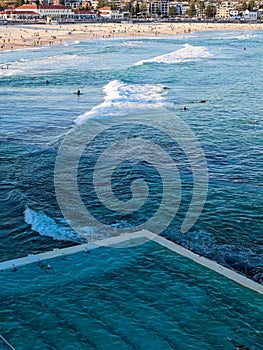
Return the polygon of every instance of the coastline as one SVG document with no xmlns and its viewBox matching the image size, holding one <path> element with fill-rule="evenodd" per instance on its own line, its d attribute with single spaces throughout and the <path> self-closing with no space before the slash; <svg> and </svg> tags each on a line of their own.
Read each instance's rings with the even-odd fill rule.
<svg viewBox="0 0 263 350">
<path fill-rule="evenodd" d="M 202 31 L 217 31 L 238 30 L 242 31 L 255 30 L 263 30 L 263 23 L 214 23 L 208 22 L 206 23 L 141 23 L 137 24 L 125 23 L 93 23 L 65 24 L 61 25 L 57 24 L 46 24 L 18 25 L 4 26 L 0 27 L 0 51 L 22 49 L 56 45 L 61 45 L 65 42 L 71 42 L 90 39 L 121 37 L 155 37 L 169 35 L 187 34 Z"/>
<path fill-rule="evenodd" d="M 173 23 L 165 23 L 123 24 L 102 23 L 90 24 L 84 24 L 48 25 L 21 25 L 0 27 L 0 40 L 7 37 L 1 35 L 4 30 L 11 36 L 17 37 L 15 46 L 12 50 L 21 49 L 40 48 L 50 44 L 50 49 L 54 45 L 62 45 L 66 42 L 75 42 L 81 40 L 105 38 L 134 37 L 134 38 L 145 37 L 155 37 L 169 35 L 182 35 L 196 32 L 217 31 L 238 31 L 245 36 L 248 31 L 259 30 L 263 30 L 263 24 L 239 23 L 181 23 L 171 24 Z M 7 44 L 5 50 L 11 50 L 12 40 L 10 36 L 10 41 L 6 40 Z M 36 41 L 39 41 L 40 45 L 34 45 Z M 1 67 L 5 68 L 4 63 Z M 23 35 L 23 40 L 20 39 Z M 24 42 L 25 39 L 29 41 Z M 5 66 L 8 68 L 8 64 Z"/>
</svg>

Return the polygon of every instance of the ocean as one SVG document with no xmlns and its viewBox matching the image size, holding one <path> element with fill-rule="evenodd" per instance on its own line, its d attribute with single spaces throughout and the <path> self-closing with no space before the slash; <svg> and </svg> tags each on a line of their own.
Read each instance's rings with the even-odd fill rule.
<svg viewBox="0 0 263 350">
<path fill-rule="evenodd" d="M 86 242 L 94 241 L 146 228 L 263 284 L 263 235 L 262 231 L 263 159 L 262 49 L 263 45 L 263 31 L 223 31 L 161 37 L 96 39 L 67 43 L 57 46 L 2 52 L 0 58 L 1 113 L 0 118 L 1 196 L 0 225 L 1 231 L 0 262 Z M 1 333 L 17 349 L 223 349 L 234 349 L 233 341 L 257 349 L 262 349 L 262 298 L 214 273 L 153 243 L 149 242 L 127 249 L 100 248 L 89 254 L 79 253 L 65 259 L 51 259 L 52 271 L 45 271 L 35 264 L 0 273 L 1 285 Z M 0 348 L 8 349 L 0 339 Z"/>
</svg>

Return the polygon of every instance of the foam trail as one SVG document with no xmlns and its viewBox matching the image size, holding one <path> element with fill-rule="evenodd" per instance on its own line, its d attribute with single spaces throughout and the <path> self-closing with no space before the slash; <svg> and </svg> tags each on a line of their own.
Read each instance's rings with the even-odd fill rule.
<svg viewBox="0 0 263 350">
<path fill-rule="evenodd" d="M 159 84 L 155 85 L 151 84 L 131 84 L 122 82 L 118 80 L 114 80 L 105 85 L 104 88 L 105 97 L 103 102 L 84 114 L 77 117 L 74 121 L 77 125 L 81 125 L 86 119 L 93 117 L 97 117 L 109 115 L 123 115 L 135 110 L 149 109 L 156 108 L 161 108 L 168 105 L 165 101 L 165 94 L 168 92 L 164 85 Z"/>
<path fill-rule="evenodd" d="M 80 244 L 104 239 L 108 237 L 111 237 L 114 233 L 117 227 L 131 227 L 126 221 L 120 221 L 114 224 L 113 223 L 106 233 L 106 229 L 103 233 L 97 231 L 95 227 L 85 226 L 80 230 L 80 234 L 76 233 L 73 229 L 67 226 L 67 221 L 63 218 L 57 218 L 55 220 L 47 216 L 45 213 L 36 211 L 28 207 L 27 207 L 24 213 L 24 218 L 25 222 L 31 226 L 32 230 L 38 233 L 39 235 L 53 238 L 54 240 L 61 241 L 69 241 Z"/>
<path fill-rule="evenodd" d="M 145 63 L 158 63 L 171 64 L 183 62 L 194 61 L 199 60 L 213 56 L 206 47 L 202 46 L 193 46 L 188 44 L 184 44 L 183 48 L 180 49 L 176 51 L 163 55 L 152 58 L 153 59 L 142 60 L 135 63 L 135 67 L 141 65 Z"/>
<path fill-rule="evenodd" d="M 57 72 L 61 72 L 68 68 L 73 67 L 77 60 L 80 64 L 84 62 L 84 58 L 76 55 L 65 54 L 59 55 L 33 59 L 26 59 L 22 58 L 16 61 L 4 63 L 1 64 L 2 69 L 0 69 L 0 76 L 10 76 L 19 75 L 34 76 L 39 75 L 48 74 L 55 71 Z M 5 69 L 7 65 L 8 69 Z"/>
<path fill-rule="evenodd" d="M 234 36 L 229 36 L 222 39 L 228 40 L 232 40 L 234 39 L 241 40 L 246 40 L 254 38 L 258 37 L 256 36 L 258 35 L 254 34 L 245 33 L 240 35 Z"/>
<path fill-rule="evenodd" d="M 42 236 L 50 237 L 58 241 L 71 241 L 77 243 L 83 243 L 87 241 L 85 238 L 73 232 L 72 229 L 58 225 L 53 219 L 49 217 L 45 214 L 41 212 L 38 212 L 27 207 L 24 213 L 24 219 L 27 224 L 31 225 L 32 230 L 38 233 Z"/>
</svg>

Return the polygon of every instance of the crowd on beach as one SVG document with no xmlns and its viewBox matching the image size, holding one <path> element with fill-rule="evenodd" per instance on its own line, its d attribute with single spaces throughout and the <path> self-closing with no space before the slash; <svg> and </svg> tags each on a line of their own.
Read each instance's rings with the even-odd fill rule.
<svg viewBox="0 0 263 350">
<path fill-rule="evenodd" d="M 210 30 L 252 30 L 254 29 L 263 30 L 263 24 L 254 24 L 218 23 L 214 24 L 210 23 L 156 23 L 146 24 L 116 23 L 111 23 L 91 24 L 84 23 L 80 24 L 54 25 L 41 24 L 12 26 L 4 26 L 0 28 L 0 47 L 1 51 L 49 45 L 60 45 L 67 41 L 75 41 L 93 38 L 105 38 L 131 36 L 158 36 L 189 33 L 192 32 Z"/>
</svg>

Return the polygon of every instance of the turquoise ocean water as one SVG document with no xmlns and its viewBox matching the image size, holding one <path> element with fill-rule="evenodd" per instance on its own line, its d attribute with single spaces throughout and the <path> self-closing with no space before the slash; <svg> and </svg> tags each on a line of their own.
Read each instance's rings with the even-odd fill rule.
<svg viewBox="0 0 263 350">
<path fill-rule="evenodd" d="M 262 126 L 263 121 L 262 86 L 263 76 L 262 59 L 263 31 L 235 32 L 226 31 L 189 34 L 185 36 L 154 38 L 126 38 L 68 43 L 62 46 L 1 53 L 0 64 L 9 64 L 9 69 L 0 69 L 1 106 L 0 125 L 1 160 L 0 261 L 11 259 L 83 242 L 85 239 L 70 228 L 58 207 L 54 187 L 54 168 L 58 149 L 66 135 L 77 126 L 89 127 L 90 119 L 118 118 L 124 123 L 130 112 L 139 118 L 152 116 L 152 127 L 166 122 L 166 114 L 174 114 L 190 126 L 200 143 L 205 154 L 209 172 L 209 185 L 207 199 L 202 214 L 186 236 L 180 233 L 180 225 L 187 210 L 192 192 L 193 175 L 188 161 L 174 146 L 159 135 L 162 147 L 180 163 L 180 173 L 183 184 L 182 200 L 176 216 L 162 234 L 170 239 L 203 255 L 252 278 L 260 283 L 263 275 L 262 192 L 263 141 Z M 36 264 L 0 273 L 1 284 L 1 333 L 17 349 L 234 349 L 228 338 L 256 349 L 262 349 L 262 298 L 211 272 L 152 243 L 148 243 L 129 249 L 100 248 L 88 254 L 80 253 L 66 259 L 58 258 L 52 260 L 53 270 L 47 272 Z M 79 174 L 79 187 L 87 208 L 113 231 L 116 226 L 135 226 L 154 215 L 161 200 L 162 182 L 154 169 L 143 163 L 123 163 L 113 175 L 112 182 L 116 195 L 124 201 L 131 199 L 130 183 L 141 174 L 150 187 L 148 203 L 135 218 L 127 215 L 111 215 L 92 195 L 87 198 L 86 193 L 94 193 L 89 185 L 94 156 L 109 144 L 102 140 L 81 161 Z M 92 239 L 101 238 L 102 234 L 91 225 L 87 229 Z M 147 131 L 137 127 L 136 132 L 144 135 Z M 82 93 L 81 97 L 74 94 L 79 88 Z M 176 128 L 176 123 L 169 121 L 171 128 Z M 121 136 L 126 130 L 119 130 Z"/>
</svg>

